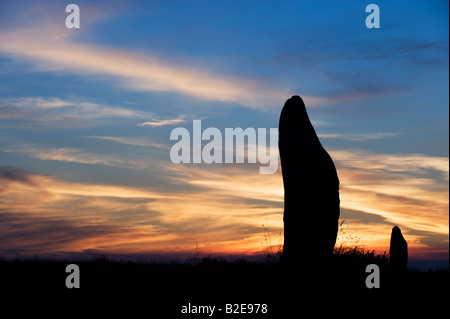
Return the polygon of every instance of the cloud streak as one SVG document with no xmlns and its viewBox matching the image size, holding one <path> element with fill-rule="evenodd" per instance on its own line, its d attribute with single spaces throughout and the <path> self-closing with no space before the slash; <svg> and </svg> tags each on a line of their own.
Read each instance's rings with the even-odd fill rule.
<svg viewBox="0 0 450 319">
<path fill-rule="evenodd" d="M 42 160 L 58 161 L 63 162 L 87 164 L 99 164 L 112 167 L 139 169 L 148 169 L 147 159 L 121 158 L 114 155 L 92 153 L 83 149 L 75 148 L 52 148 L 31 144 L 25 144 L 19 146 L 7 147 L 2 151 L 6 153 L 15 153 Z"/>
<path fill-rule="evenodd" d="M 321 133 L 323 134 L 318 134 L 319 138 L 330 139 L 338 139 L 352 141 L 361 142 L 365 142 L 369 141 L 382 139 L 396 136 L 399 134 L 397 133 L 382 133 L 360 134 L 350 134 L 328 133 Z"/>
<path fill-rule="evenodd" d="M 281 242 L 283 203 L 283 190 L 281 174 L 261 175 L 247 165 L 221 165 L 211 170 L 209 166 L 170 165 L 159 163 L 159 171 L 167 178 L 168 186 L 153 188 L 143 188 L 62 181 L 54 177 L 33 174 L 20 170 L 8 168 L 0 171 L 0 214 L 5 222 L 0 225 L 4 232 L 13 234 L 14 242 L 2 242 L 0 249 L 25 249 L 28 241 L 21 242 L 12 225 L 7 223 L 6 219 L 16 218 L 16 223 L 23 223 L 30 233 L 43 233 L 44 223 L 36 221 L 35 225 L 27 224 L 25 216 L 38 216 L 64 228 L 70 226 L 81 231 L 79 238 L 71 243 L 49 238 L 40 246 L 30 246 L 36 251 L 81 251 L 92 249 L 107 251 L 111 253 L 160 253 L 193 251 L 197 242 L 202 250 L 217 253 L 256 253 L 262 250 L 261 244 L 264 240 L 263 224 L 270 229 L 271 236 Z M 424 249 L 442 250 L 442 236 L 448 236 L 448 188 L 446 159 L 416 154 L 376 154 L 355 150 L 330 152 L 336 164 L 341 182 L 341 198 L 342 218 L 347 220 L 353 235 L 361 238 L 359 244 L 366 245 L 369 249 L 388 250 L 390 231 L 393 225 L 400 225 L 415 255 L 420 255 Z M 97 233 L 93 231 L 97 225 L 101 231 Z M 299 229 L 311 225 L 298 225 Z"/>
<path fill-rule="evenodd" d="M 238 103 L 252 108 L 265 108 L 281 104 L 290 93 L 273 89 L 260 81 L 220 76 L 208 71 L 167 62 L 163 58 L 146 54 L 123 51 L 98 45 L 80 43 L 72 40 L 66 31 L 49 24 L 38 23 L 33 29 L 4 30 L 0 36 L 0 52 L 11 57 L 30 62 L 40 70 L 47 71 L 63 71 L 78 74 L 87 75 L 96 74 L 113 76 L 121 86 L 129 89 L 142 91 L 171 92 L 183 94 L 203 100 Z M 321 99 L 304 96 L 310 105 L 317 104 Z"/>
<path fill-rule="evenodd" d="M 116 137 L 108 136 L 84 136 L 87 138 L 102 140 L 109 141 L 121 144 L 129 145 L 134 146 L 148 147 L 153 148 L 168 149 L 171 147 L 170 146 L 158 143 L 153 142 L 147 139 L 137 138 Z"/>
<path fill-rule="evenodd" d="M 78 252 L 90 249 L 95 249 L 112 253 L 154 252 L 167 253 L 192 251 L 197 241 L 203 249 L 210 249 L 217 253 L 243 252 L 251 253 L 260 250 L 259 244 L 263 239 L 260 224 L 265 218 L 279 214 L 277 210 L 267 205 L 247 203 L 243 200 L 233 201 L 231 196 L 212 190 L 200 191 L 189 189 L 176 193 L 160 190 L 107 185 L 86 184 L 62 181 L 53 177 L 33 174 L 17 169 L 3 168 L 0 177 L 2 185 L 4 180 L 8 180 L 8 187 L 0 191 L 0 227 L 2 234 L 7 240 L 0 242 L 0 251 L 15 250 L 25 251 L 31 254 L 40 253 L 56 253 L 60 251 L 71 251 Z M 53 227 L 55 232 L 48 232 L 49 227 Z M 68 231 L 67 236 L 62 238 L 64 231 Z"/>
<path fill-rule="evenodd" d="M 141 121 L 146 118 L 153 117 L 152 113 L 144 111 L 140 111 L 122 107 L 110 106 L 78 99 L 62 99 L 54 97 L 42 98 L 44 97 L 28 97 L 24 98 L 13 98 L 0 100 L 0 117 L 27 122 L 35 125 L 60 128 L 64 128 L 94 126 L 107 121 L 122 119 Z"/>
<path fill-rule="evenodd" d="M 186 116 L 183 115 L 178 118 L 174 119 L 161 120 L 157 120 L 149 121 L 138 124 L 138 126 L 144 126 L 159 127 L 168 125 L 172 125 L 176 124 L 183 123 L 186 121 Z"/>
<path fill-rule="evenodd" d="M 424 172 L 429 169 L 437 172 L 447 179 L 449 178 L 449 159 L 446 157 L 428 156 L 423 154 L 379 154 L 362 150 L 334 150 L 330 151 L 334 160 L 342 163 L 345 167 L 349 167 L 357 169 L 376 170 L 382 170 L 394 172 L 402 172 L 417 173 Z"/>
</svg>

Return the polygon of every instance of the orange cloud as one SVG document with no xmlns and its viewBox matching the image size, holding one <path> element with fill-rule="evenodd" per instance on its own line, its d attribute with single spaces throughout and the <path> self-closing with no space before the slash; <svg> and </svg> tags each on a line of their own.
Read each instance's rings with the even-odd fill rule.
<svg viewBox="0 0 450 319">
<path fill-rule="evenodd" d="M 160 173 L 166 176 L 168 186 L 145 188 L 91 184 L 63 181 L 53 177 L 9 171 L 3 175 L 0 191 L 0 223 L 3 236 L 0 249 L 19 248 L 37 251 L 81 251 L 94 249 L 117 253 L 184 252 L 194 252 L 196 244 L 204 253 L 254 253 L 263 251 L 268 236 L 273 244 L 282 243 L 283 186 L 281 174 L 259 175 L 257 166 L 248 164 L 238 165 L 197 166 L 188 164 L 170 165 L 159 163 Z M 370 249 L 388 251 L 390 234 L 393 224 L 401 227 L 413 255 L 417 256 L 428 251 L 441 251 L 444 243 L 442 238 L 448 238 L 448 185 L 438 178 L 431 178 L 436 175 L 447 176 L 448 169 L 443 166 L 444 159 L 415 155 L 372 155 L 354 150 L 332 152 L 341 182 L 341 219 L 346 219 L 349 234 L 358 240 L 358 244 Z M 53 236 L 46 232 L 48 225 L 59 231 Z M 14 224 L 27 229 L 27 235 L 23 234 Z M 69 230 L 71 235 L 65 240 L 64 233 Z M 311 225 L 299 225 L 300 230 Z M 33 242 L 33 234 L 40 237 Z M 400 165 L 401 157 L 406 165 Z"/>
<path fill-rule="evenodd" d="M 73 251 L 78 252 L 91 249 L 103 250 L 111 253 L 156 252 L 164 253 L 193 251 L 197 242 L 201 249 L 216 253 L 244 252 L 251 253 L 260 250 L 260 243 L 263 239 L 261 223 L 279 216 L 281 210 L 270 207 L 270 205 L 250 204 L 241 199 L 240 203 L 233 201 L 232 196 L 222 195 L 213 190 L 201 192 L 191 190 L 179 193 L 150 190 L 130 187 L 84 184 L 62 181 L 53 177 L 32 174 L 8 170 L 6 176 L 21 175 L 26 177 L 26 181 L 19 181 L 15 178 L 8 179 L 7 185 L 3 187 L 0 193 L 0 223 L 4 238 L 0 251 L 6 251 L 11 248 L 43 254 L 61 251 Z M 6 218 L 22 228 L 27 233 L 18 232 L 6 222 Z M 50 227 L 54 229 L 53 234 L 44 231 Z M 65 240 L 63 233 L 70 232 Z"/>
</svg>

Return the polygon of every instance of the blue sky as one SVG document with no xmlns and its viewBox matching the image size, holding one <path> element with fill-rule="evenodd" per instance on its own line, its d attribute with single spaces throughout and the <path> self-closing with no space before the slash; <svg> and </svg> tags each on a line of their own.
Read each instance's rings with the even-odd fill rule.
<svg viewBox="0 0 450 319">
<path fill-rule="evenodd" d="M 240 127 L 269 128 L 278 126 L 279 113 L 286 99 L 295 93 L 303 97 L 320 139 L 335 161 L 341 181 L 342 217 L 362 243 L 370 248 L 387 249 L 391 226 L 400 225 L 415 255 L 430 258 L 448 258 L 448 1 L 377 1 L 381 14 L 381 29 L 368 29 L 365 25 L 367 3 L 362 1 L 141 1 L 76 1 L 81 10 L 81 29 L 65 28 L 65 3 L 58 1 L 3 1 L 0 5 L 0 170 L 4 187 L 0 185 L 0 228 L 3 232 L 0 250 L 5 253 L 50 254 L 90 251 L 149 253 L 192 251 L 197 243 L 204 251 L 230 253 L 256 253 L 264 238 L 263 223 L 270 226 L 275 237 L 282 225 L 282 182 L 280 172 L 271 176 L 259 176 L 257 166 L 249 164 L 233 165 L 177 165 L 170 162 L 170 131 L 179 126 L 192 130 L 192 119 L 202 119 L 204 127 Z"/>
</svg>

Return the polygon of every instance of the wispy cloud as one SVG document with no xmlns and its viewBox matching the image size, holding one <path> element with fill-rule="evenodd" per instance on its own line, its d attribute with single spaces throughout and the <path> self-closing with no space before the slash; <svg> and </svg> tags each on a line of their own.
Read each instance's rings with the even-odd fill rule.
<svg viewBox="0 0 450 319">
<path fill-rule="evenodd" d="M 25 213 L 53 220 L 56 216 L 70 223 L 71 227 L 83 227 L 89 225 L 83 238 L 78 238 L 76 242 L 63 245 L 49 237 L 45 247 L 52 250 L 81 251 L 88 249 L 106 250 L 117 253 L 186 251 L 193 250 L 196 242 L 204 249 L 218 253 L 244 252 L 251 253 L 260 251 L 264 235 L 261 224 L 269 226 L 275 239 L 282 227 L 283 199 L 283 187 L 281 174 L 263 175 L 245 165 L 218 165 L 212 170 L 210 166 L 174 165 L 159 163 L 159 170 L 166 178 L 171 187 L 141 188 L 62 181 L 54 177 L 33 174 L 18 170 L 6 169 L 0 176 L 0 215 L 13 218 L 5 212 Z M 341 184 L 340 192 L 342 213 L 356 235 L 361 236 L 360 243 L 372 249 L 388 250 L 390 230 L 394 224 L 402 228 L 411 248 L 418 254 L 430 242 L 440 242 L 442 236 L 448 234 L 448 166 L 448 159 L 417 154 L 377 154 L 356 150 L 330 152 L 336 164 Z M 101 160 L 76 151 L 56 152 L 41 150 L 33 156 L 97 163 Z M 5 232 L 15 232 L 6 221 L 1 226 Z M 109 157 L 102 160 L 112 167 L 124 163 L 109 163 Z M 87 231 L 97 226 L 102 230 L 98 233 Z M 18 239 L 13 248 L 24 247 Z M 45 225 L 38 223 L 32 229 L 37 230 Z M 26 223 L 26 219 L 21 219 L 21 223 Z"/>
<path fill-rule="evenodd" d="M 36 125 L 62 128 L 71 127 L 80 127 L 96 125 L 105 121 L 116 119 L 127 119 L 139 121 L 154 116 L 149 112 L 134 110 L 129 108 L 105 105 L 74 98 L 63 99 L 52 97 L 45 98 L 41 97 L 25 97 L 23 98 L 13 98 L 0 100 L 0 115 L 10 119 L 28 122 Z"/>
<path fill-rule="evenodd" d="M 358 134 L 349 134 L 329 133 L 325 133 L 319 134 L 317 135 L 321 138 L 330 139 L 336 139 L 347 140 L 351 141 L 364 142 L 368 141 L 375 140 L 392 137 L 399 135 L 398 133 L 383 133 L 379 132 L 381 133 Z"/>
<path fill-rule="evenodd" d="M 362 236 L 360 244 L 369 245 L 373 248 L 388 249 L 389 245 L 390 228 L 395 224 L 402 227 L 414 247 L 424 247 L 427 236 L 417 236 L 415 232 L 426 232 L 430 237 L 448 234 L 448 175 L 449 171 L 448 158 L 428 156 L 421 154 L 379 154 L 358 150 L 330 151 L 336 164 L 341 184 L 341 206 L 343 210 L 359 211 L 360 220 L 348 220 L 357 231 L 357 235 Z M 202 187 L 217 194 L 233 196 L 235 202 L 239 196 L 256 200 L 269 200 L 274 210 L 283 200 L 282 180 L 280 174 L 261 177 L 257 174 L 226 168 L 210 171 L 192 168 L 188 170 L 181 169 L 176 173 L 184 183 Z M 378 216 L 378 222 L 374 223 L 371 216 Z"/>
<path fill-rule="evenodd" d="M 443 36 L 437 40 L 438 34 L 433 35 L 434 39 L 411 37 L 406 33 L 396 34 L 403 28 L 399 28 L 388 35 L 382 37 L 369 39 L 376 49 L 375 50 L 360 38 L 365 35 L 351 31 L 351 35 L 330 37 L 325 41 L 319 38 L 312 38 L 315 32 L 299 41 L 291 41 L 282 45 L 270 59 L 268 63 L 284 64 L 288 67 L 294 65 L 314 72 L 321 75 L 325 82 L 321 96 L 326 97 L 331 101 L 345 102 L 349 103 L 359 100 L 372 100 L 384 96 L 407 91 L 415 87 L 417 83 L 407 80 L 425 72 L 430 74 L 430 70 L 448 66 L 448 36 Z M 398 53 L 392 56 L 391 52 Z M 392 72 L 384 72 L 389 69 Z"/>
<path fill-rule="evenodd" d="M 164 198 L 172 200 L 177 198 L 169 194 L 148 189 L 101 184 L 89 184 L 63 181 L 51 176 L 35 174 L 19 169 L 0 167 L 0 220 L 1 240 L 0 249 L 2 253 L 10 250 L 19 251 L 29 254 L 48 254 L 64 251 L 78 252 L 87 249 L 96 248 L 101 250 L 129 252 L 151 250 L 152 243 L 162 243 L 179 237 L 175 234 L 168 234 L 158 226 L 154 214 L 149 214 L 145 203 Z"/>
<path fill-rule="evenodd" d="M 13 99 L 11 102 L 13 105 L 19 108 L 23 108 L 27 109 L 31 108 L 42 109 L 52 109 L 65 107 L 73 105 L 71 102 L 62 100 L 58 98 L 50 97 L 52 98 L 32 97 L 28 97 L 20 99 Z M 92 108 L 92 104 L 87 104 L 90 105 Z"/>
<path fill-rule="evenodd" d="M 420 247 L 424 245 L 427 235 L 431 238 L 444 234 L 448 234 L 448 179 L 449 173 L 448 158 L 428 156 L 421 154 L 379 154 L 358 150 L 330 151 L 335 162 L 341 183 L 341 207 L 382 217 L 383 221 L 389 225 L 399 225 L 407 234 L 411 232 L 411 239 L 415 240 L 411 246 Z M 429 234 L 418 239 L 415 232 L 421 232 Z M 385 239 L 384 244 L 388 248 L 389 241 Z M 377 244 L 382 246 L 381 242 Z"/>
<path fill-rule="evenodd" d="M 195 243 L 199 242 L 201 249 L 214 249 L 214 253 L 249 252 L 259 251 L 263 235 L 260 224 L 268 218 L 272 221 L 281 211 L 266 205 L 247 203 L 243 200 L 232 201 L 230 196 L 206 189 L 202 192 L 188 188 L 181 192 L 165 192 L 161 190 L 108 185 L 87 184 L 63 181 L 51 176 L 44 176 L 4 167 L 0 176 L 1 186 L 6 178 L 8 187 L 0 191 L 0 228 L 6 241 L 0 241 L 0 252 L 8 249 L 25 250 L 30 254 L 63 251 L 82 251 L 88 249 L 96 249 L 111 252 L 133 253 L 189 251 L 194 249 Z M 71 230 L 67 236 L 63 237 L 63 230 Z M 55 227 L 55 232 L 47 232 L 50 226 Z M 38 239 L 32 237 L 39 235 Z"/>
<path fill-rule="evenodd" d="M 85 136 L 86 138 L 90 138 L 94 139 L 103 140 L 109 141 L 121 144 L 136 146 L 167 149 L 171 146 L 153 142 L 147 139 L 137 138 L 116 137 L 108 136 Z"/>
<path fill-rule="evenodd" d="M 107 47 L 75 41 L 69 32 L 49 17 L 50 22 L 36 21 L 32 28 L 5 29 L 0 36 L 0 53 L 21 61 L 28 61 L 39 71 L 61 71 L 84 75 L 107 75 L 112 78 L 112 82 L 129 89 L 141 91 L 173 92 L 187 95 L 198 99 L 223 102 L 231 102 L 254 108 L 264 108 L 279 107 L 293 92 L 273 88 L 262 79 L 246 79 L 241 77 L 220 75 L 201 67 L 188 67 L 186 63 L 173 63 L 163 57 L 150 54 L 121 50 L 111 47 Z M 305 101 L 311 106 L 330 102 L 321 98 L 302 94 Z"/>
<path fill-rule="evenodd" d="M 22 144 L 24 145 L 7 147 L 1 151 L 8 153 L 16 153 L 38 159 L 43 160 L 59 161 L 64 162 L 88 164 L 99 164 L 112 167 L 130 168 L 137 169 L 148 169 L 147 159 L 142 159 L 142 160 L 131 158 L 125 158 L 114 155 L 100 154 L 77 148 L 54 148 L 33 144 Z"/>
<path fill-rule="evenodd" d="M 184 115 L 178 118 L 174 119 L 158 120 L 149 121 L 138 124 L 138 126 L 145 126 L 158 127 L 162 126 L 171 125 L 182 123 L 186 121 L 186 116 Z"/>
<path fill-rule="evenodd" d="M 424 173 L 428 170 L 433 170 L 437 172 L 447 179 L 449 178 L 449 159 L 446 157 L 430 156 L 422 154 L 383 154 L 360 150 L 332 150 L 330 152 L 334 160 L 337 161 L 347 168 L 370 170 L 374 171 L 379 170 L 394 172 L 403 172 L 411 174 L 420 172 Z"/>
<path fill-rule="evenodd" d="M 290 93 L 273 90 L 259 81 L 226 78 L 215 75 L 211 72 L 187 67 L 183 65 L 173 65 L 161 58 L 147 54 L 140 54 L 89 44 L 78 43 L 71 41 L 69 37 L 59 37 L 55 34 L 51 36 L 40 27 L 29 30 L 3 31 L 0 37 L 0 52 L 16 58 L 25 59 L 37 66 L 42 70 L 58 70 L 81 74 L 104 74 L 116 77 L 122 86 L 130 89 L 144 91 L 156 91 L 180 93 L 207 100 L 241 103 L 248 106 L 257 107 L 273 105 L 279 105 Z"/>
<path fill-rule="evenodd" d="M 389 249 L 390 232 L 393 225 L 400 225 L 415 254 L 423 254 L 422 248 L 430 248 L 426 243 L 434 237 L 436 242 L 443 235 L 448 235 L 448 183 L 445 179 L 448 175 L 448 159 L 417 154 L 376 154 L 359 150 L 329 152 L 336 163 L 341 184 L 340 194 L 341 200 L 342 216 L 352 228 L 346 233 L 359 237 L 359 244 L 383 251 Z M 209 193 L 211 199 L 229 198 L 234 203 L 256 203 L 265 208 L 269 222 L 263 221 L 275 229 L 282 224 L 283 187 L 281 173 L 265 176 L 251 173 L 249 169 L 244 170 L 237 167 L 223 167 L 213 170 L 191 167 L 187 171 L 184 166 L 175 166 L 169 168 L 178 181 L 184 184 L 201 187 L 200 191 Z M 167 210 L 172 219 L 174 214 L 184 222 L 189 220 L 189 216 L 176 212 L 170 213 L 169 206 Z M 220 203 L 213 211 L 221 210 L 224 204 Z M 346 216 L 348 211 L 354 212 L 354 216 Z M 200 214 L 200 210 L 194 213 Z M 263 209 L 258 212 L 263 213 Z"/>
</svg>

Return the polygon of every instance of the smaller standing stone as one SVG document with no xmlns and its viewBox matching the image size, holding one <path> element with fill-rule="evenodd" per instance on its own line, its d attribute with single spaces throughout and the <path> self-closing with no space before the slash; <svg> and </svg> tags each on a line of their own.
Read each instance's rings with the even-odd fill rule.
<svg viewBox="0 0 450 319">
<path fill-rule="evenodd" d="M 404 273 L 407 269 L 408 251 L 407 247 L 407 243 L 403 236 L 399 227 L 395 226 L 392 230 L 390 245 L 390 251 L 389 255 L 390 259 L 390 268 L 392 272 L 399 273 Z"/>
</svg>

